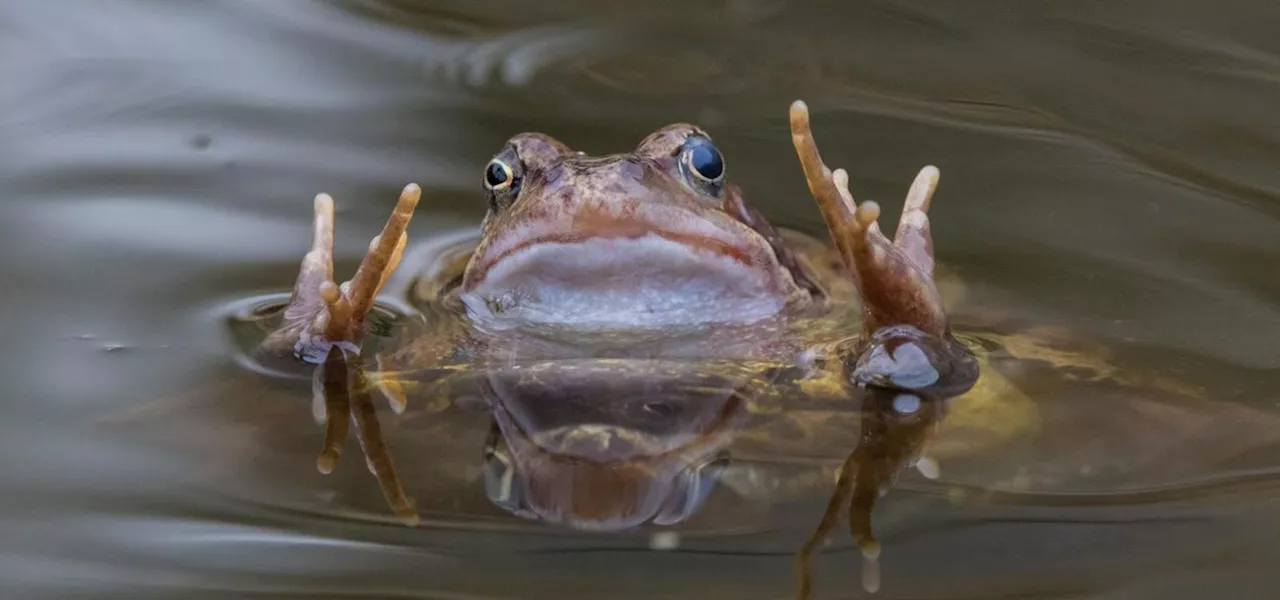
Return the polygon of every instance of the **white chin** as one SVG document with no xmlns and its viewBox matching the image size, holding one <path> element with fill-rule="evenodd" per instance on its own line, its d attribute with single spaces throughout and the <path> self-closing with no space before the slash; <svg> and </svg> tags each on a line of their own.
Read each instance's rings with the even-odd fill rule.
<svg viewBox="0 0 1280 600">
<path fill-rule="evenodd" d="M 600 329 L 642 329 L 753 322 L 775 315 L 786 305 L 788 298 L 779 271 L 767 268 L 753 268 L 737 260 L 711 251 L 688 246 L 652 234 L 638 238 L 594 239 L 572 243 L 542 243 L 524 249 L 501 260 L 475 288 L 461 296 L 473 315 L 506 321 Z"/>
</svg>

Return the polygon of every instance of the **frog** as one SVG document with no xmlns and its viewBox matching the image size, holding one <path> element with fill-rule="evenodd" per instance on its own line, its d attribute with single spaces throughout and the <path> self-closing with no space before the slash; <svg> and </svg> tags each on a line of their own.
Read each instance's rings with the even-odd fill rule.
<svg viewBox="0 0 1280 600">
<path fill-rule="evenodd" d="M 867 387 L 905 390 L 949 397 L 964 393 L 978 379 L 974 352 L 953 334 L 937 285 L 929 211 L 941 174 L 934 165 L 922 168 L 906 192 L 902 214 L 892 238 L 880 230 L 878 202 L 853 200 L 847 170 L 828 168 L 819 153 L 807 104 L 799 99 L 788 108 L 791 137 L 808 188 L 831 235 L 829 244 L 771 224 L 728 177 L 728 163 L 707 131 L 690 123 L 669 124 L 644 137 L 631 152 L 590 157 L 543 133 L 521 133 L 510 138 L 483 168 L 482 183 L 488 207 L 477 240 L 413 285 L 413 301 L 424 315 L 452 314 L 460 318 L 437 318 L 393 348 L 377 350 L 374 369 L 364 369 L 361 354 L 373 303 L 405 255 L 408 227 L 423 190 L 409 183 L 351 279 L 339 285 L 333 278 L 334 199 L 325 193 L 315 196 L 313 246 L 305 255 L 279 326 L 264 339 L 259 351 L 315 365 L 318 412 L 328 415 L 324 445 L 316 466 L 324 473 L 334 469 L 351 419 L 368 461 L 395 513 L 412 524 L 415 513 L 383 445 L 371 406 L 375 388 L 402 411 L 411 392 L 483 379 L 498 370 L 554 364 L 559 371 L 601 360 L 634 361 L 647 366 L 673 361 L 719 362 L 759 373 L 773 385 L 783 386 L 776 374 L 788 373 L 786 387 L 802 394 L 817 381 L 851 398 Z"/>
<path fill-rule="evenodd" d="M 766 507 L 829 492 L 831 501 L 798 557 L 803 598 L 812 582 L 808 564 L 845 512 L 865 564 L 874 565 L 881 549 L 870 524 L 874 504 L 912 468 L 933 484 L 907 480 L 906 486 L 963 501 L 1047 490 L 1079 492 L 1106 486 L 1105 458 L 1157 472 L 1134 484 L 1135 472 L 1125 472 L 1125 485 L 1161 485 L 1276 441 L 1280 422 L 1272 412 L 1228 403 L 1199 388 L 1107 356 L 1113 349 L 1068 341 L 1035 323 L 978 324 L 967 306 L 960 334 L 948 322 L 963 288 L 934 263 L 928 213 L 940 172 L 926 166 L 911 185 L 893 239 L 878 229 L 878 204 L 853 201 L 847 172 L 827 167 L 818 153 L 805 104 L 796 103 L 790 113 L 792 142 L 830 240 L 771 226 L 724 177 L 727 162 L 703 131 L 688 124 L 664 128 L 626 155 L 589 158 L 539 134 L 517 136 L 494 156 L 480 175 L 490 211 L 475 234 L 416 266 L 405 233 L 422 191 L 410 184 L 351 280 L 336 284 L 333 265 L 334 200 L 324 193 L 314 199 L 313 238 L 285 308 L 256 322 L 270 329 L 256 351 L 312 371 L 314 415 L 325 431 L 313 472 L 333 473 L 351 429 L 394 516 L 408 526 L 420 520 L 401 484 L 374 405 L 380 393 L 397 414 L 394 441 L 417 486 L 441 497 L 431 516 L 480 520 L 490 516 L 465 503 L 479 485 L 482 500 L 525 519 L 594 531 L 628 530 L 642 524 L 681 525 L 698 513 L 713 486 Z M 627 275 L 638 265 L 679 267 L 719 284 L 722 313 L 692 303 L 657 312 L 639 293 L 620 322 L 603 310 L 577 321 L 553 299 L 586 298 L 588 290 L 560 288 L 527 304 L 529 276 L 555 269 L 546 247 L 507 265 L 478 259 L 537 222 L 534 206 L 555 197 L 567 211 L 590 205 L 583 193 L 613 199 L 637 169 L 644 189 L 718 228 L 669 245 L 651 238 L 620 252 Z M 237 482 L 257 475 L 275 485 L 298 470 L 294 447 L 311 454 L 312 430 L 293 435 L 298 394 L 287 386 L 262 386 L 261 368 L 240 378 L 113 416 L 113 426 L 135 421 L 173 445 L 199 445 L 211 458 L 209 469 Z M 635 486 L 580 504 L 565 481 L 577 461 L 626 466 Z M 475 425 L 453 410 L 470 402 L 460 391 L 476 390 L 489 430 L 483 444 L 425 441 L 453 427 Z M 382 342 L 377 301 L 391 293 L 418 309 L 390 348 Z M 589 230 L 629 240 L 640 232 L 678 234 L 663 221 L 612 222 L 587 210 Z M 623 388 L 657 381 L 686 405 L 684 412 L 653 415 L 670 408 L 624 397 Z M 654 271 L 630 289 L 696 291 Z M 186 429 L 164 418 L 178 405 L 203 417 Z M 948 481 L 937 469 L 969 460 L 995 473 L 960 471 Z M 579 260 L 567 281 L 576 283 L 608 266 Z M 341 510 L 359 492 L 342 481 L 333 505 Z M 697 251 L 728 259 L 688 265 L 677 260 Z M 392 281 L 401 263 L 415 266 L 408 287 Z M 562 167 L 561 196 L 553 195 L 548 165 Z M 523 162 L 522 148 L 547 161 Z M 544 411 L 561 411 L 549 422 L 536 418 Z M 728 231 L 724 252 L 711 243 Z M 316 481 L 304 476 L 298 486 L 309 491 Z M 773 459 L 805 457 L 804 466 Z M 741 532 L 744 519 L 723 518 Z M 316 509 L 310 497 L 299 508 Z"/>
<path fill-rule="evenodd" d="M 1071 431 L 1106 423 L 1108 445 L 1152 454 L 1178 440 L 1205 439 L 1204 448 L 1224 448 L 1222 427 L 1251 422 L 1250 444 L 1273 440 L 1275 416 L 1226 407 L 1176 383 L 1150 381 L 1107 363 L 1105 347 L 1073 351 L 1035 324 L 1000 326 L 998 357 L 952 331 L 943 293 L 945 266 L 935 264 L 929 212 L 941 174 L 924 166 L 909 187 L 893 237 L 881 232 L 877 203 L 852 199 L 847 171 L 827 167 L 818 150 L 806 104 L 796 101 L 789 110 L 792 143 L 829 240 L 772 225 L 727 177 L 732 167 L 704 129 L 685 123 L 659 128 L 627 153 L 589 157 L 542 133 L 518 134 L 497 150 L 480 175 L 487 211 L 475 235 L 435 253 L 399 291 L 420 314 L 389 344 L 371 333 L 374 305 L 408 252 L 407 228 L 423 191 L 408 185 L 351 280 L 338 285 L 333 276 L 334 199 L 323 193 L 314 199 L 313 240 L 279 321 L 258 350 L 314 367 L 315 413 L 325 430 L 316 468 L 331 474 L 352 428 L 391 512 L 405 525 L 419 523 L 414 502 L 406 493 L 374 408 L 379 393 L 398 414 L 413 402 L 458 404 L 473 391 L 490 419 L 478 483 L 490 504 L 524 519 L 595 532 L 681 524 L 695 516 L 714 487 L 773 501 L 826 488 L 832 501 L 797 558 L 802 598 L 813 583 L 808 563 L 845 512 L 864 563 L 864 586 L 878 588 L 879 544 L 870 522 L 876 501 L 912 467 L 928 480 L 938 478 L 938 462 L 978 455 L 1022 456 L 1001 450 L 1035 435 L 1072 441 Z M 1028 477 L 1019 465 L 1008 480 L 982 482 L 991 489 L 1052 488 L 1097 477 L 1081 475 L 1108 453 L 1096 449 L 1047 460 Z M 1034 401 L 1015 388 L 1030 364 L 1052 375 L 1083 376 L 1110 404 L 1052 401 L 1042 384 Z M 767 487 L 747 476 L 761 456 L 808 455 L 816 449 L 845 456 Z M 666 389 L 667 403 L 651 403 L 654 388 Z M 1134 428 L 1157 417 L 1160 428 Z M 1094 406 L 1097 417 L 1075 406 Z"/>
<path fill-rule="evenodd" d="M 542 133 L 514 135 L 483 170 L 488 205 L 479 240 L 457 272 L 436 276 L 448 280 L 429 289 L 430 297 L 416 300 L 464 309 L 472 335 L 450 340 L 474 361 L 500 353 L 504 343 L 516 343 L 523 352 L 553 352 L 580 345 L 594 352 L 594 342 L 642 346 L 660 355 L 723 353 L 740 358 L 797 356 L 821 343 L 803 338 L 805 323 L 834 324 L 813 319 L 827 315 L 848 323 L 831 337 L 848 337 L 849 324 L 860 324 L 860 340 L 871 341 L 877 332 L 905 325 L 936 341 L 937 350 L 955 353 L 953 363 L 965 363 L 968 356 L 954 340 L 933 276 L 934 262 L 928 210 L 940 175 L 937 167 L 923 167 L 909 190 L 897 232 L 891 240 L 879 230 L 877 202 L 855 203 L 848 189 L 848 172 L 825 166 L 810 130 L 808 107 L 800 100 L 791 106 L 792 137 L 809 187 L 835 242 L 841 265 L 816 265 L 815 248 L 777 229 L 745 201 L 740 187 L 728 181 L 725 160 L 705 130 L 685 122 L 666 126 L 645 137 L 632 152 L 599 157 L 587 156 Z M 281 325 L 264 343 L 265 348 L 287 349 L 304 362 L 321 363 L 333 346 L 356 355 L 374 298 L 403 256 L 408 225 L 422 192 L 418 184 L 407 185 L 381 234 L 375 238 L 353 278 L 339 285 L 332 280 L 333 199 L 325 193 L 315 197 L 313 248 L 305 256 Z M 727 342 L 726 330 L 736 336 L 749 331 L 748 344 L 710 345 L 704 341 Z M 409 349 L 398 359 L 402 364 L 432 360 Z M 852 283 L 856 293 L 828 289 L 839 278 Z M 860 382 L 885 376 L 864 363 Z M 554 344 L 555 333 L 569 343 Z M 844 309 L 860 307 L 860 317 Z"/>
</svg>

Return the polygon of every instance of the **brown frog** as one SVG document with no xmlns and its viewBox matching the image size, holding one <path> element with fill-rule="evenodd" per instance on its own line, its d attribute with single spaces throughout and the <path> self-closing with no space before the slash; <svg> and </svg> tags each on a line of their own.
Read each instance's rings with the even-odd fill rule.
<svg viewBox="0 0 1280 600">
<path fill-rule="evenodd" d="M 797 380 L 829 380 L 850 396 L 863 386 L 906 389 L 948 396 L 966 391 L 978 376 L 972 352 L 953 337 L 935 282 L 928 209 L 938 180 L 937 168 L 924 167 L 908 191 L 903 216 L 892 240 L 880 231 L 875 202 L 854 203 L 845 170 L 831 170 L 822 162 L 810 129 L 808 107 L 798 100 L 790 108 L 792 138 L 809 186 L 833 238 L 834 250 L 796 233 L 778 230 L 746 203 L 738 186 L 728 182 L 726 161 L 705 131 L 691 124 L 672 124 L 649 135 L 629 154 L 589 157 L 544 134 L 528 133 L 513 136 L 484 168 L 483 183 L 489 206 L 477 243 L 415 286 L 415 300 L 426 315 L 452 314 L 460 318 L 429 318 L 425 329 L 376 354 L 377 369 L 367 373 L 357 360 L 373 301 L 404 253 L 407 226 L 421 193 L 417 185 L 406 186 L 392 215 L 351 280 L 338 286 L 332 274 L 333 200 L 322 194 L 315 199 L 315 244 L 306 256 L 281 325 L 263 344 L 263 350 L 324 364 L 317 376 L 329 417 L 321 471 L 333 469 L 352 414 L 373 469 L 396 513 L 412 521 L 413 512 L 380 441 L 369 398 L 375 384 L 402 409 L 412 392 L 534 361 L 616 358 L 663 360 L 730 360 L 762 372 L 798 371 Z"/>
<path fill-rule="evenodd" d="M 474 361 L 494 357 L 494 349 L 518 344 L 523 355 L 584 344 L 593 352 L 603 343 L 634 350 L 638 341 L 654 353 L 792 358 L 830 342 L 861 336 L 862 347 L 886 330 L 930 340 L 937 368 L 969 357 L 954 341 L 933 277 L 934 259 L 927 212 L 938 178 L 937 168 L 924 167 L 908 193 L 904 214 L 893 241 L 881 233 L 876 221 L 880 208 L 873 202 L 853 203 L 844 170 L 831 171 L 822 163 L 810 131 L 807 107 L 798 101 L 791 108 L 793 139 L 810 187 L 835 241 L 836 266 L 813 241 L 776 229 L 746 203 L 738 187 L 727 182 L 725 161 L 707 133 L 692 124 L 669 125 L 646 137 L 631 154 L 588 157 L 545 135 L 530 133 L 513 136 L 483 171 L 489 207 L 477 246 L 453 269 L 418 287 L 420 302 L 459 309 L 466 314 L 465 335 L 451 340 Z M 305 259 L 281 327 L 263 345 L 269 349 L 288 349 L 306 362 L 321 363 L 334 346 L 356 354 L 374 298 L 404 254 L 406 228 L 421 193 L 417 185 L 409 185 L 353 278 L 339 286 L 332 279 L 333 200 L 323 193 L 315 201 L 315 242 Z M 858 382 L 888 382 L 873 364 L 862 364 Z M 423 352 L 399 351 L 400 366 L 426 365 Z M 821 324 L 829 339 L 813 338 L 814 323 Z M 849 307 L 860 307 L 861 319 L 850 314 Z M 862 353 L 875 362 L 889 357 Z M 748 343 L 731 343 L 746 333 Z M 850 282 L 856 293 L 840 288 Z"/>
<path fill-rule="evenodd" d="M 808 560 L 845 513 L 865 560 L 867 588 L 876 587 L 879 546 L 870 526 L 873 504 L 908 466 L 933 480 L 942 464 L 947 475 L 918 489 L 964 501 L 1015 500 L 1021 494 L 1092 491 L 1169 486 L 1276 443 L 1275 414 L 1218 400 L 1138 363 L 1110 358 L 1114 348 L 1056 338 L 1038 325 L 977 326 L 966 308 L 967 347 L 953 339 L 941 302 L 935 280 L 927 210 L 939 174 L 926 167 L 912 186 L 893 242 L 879 231 L 874 203 L 853 204 L 843 171 L 829 171 L 818 156 L 803 103 L 791 112 L 793 138 L 810 188 L 832 233 L 833 246 L 768 224 L 725 179 L 726 163 L 705 133 L 689 124 L 663 128 L 627 155 L 587 158 L 540 134 L 516 135 L 483 171 L 490 210 L 477 238 L 435 254 L 408 289 L 387 282 L 406 248 L 404 232 L 420 192 L 410 185 L 352 280 L 337 286 L 332 269 L 333 200 L 317 197 L 315 246 L 305 259 L 287 311 L 260 350 L 315 364 L 316 413 L 326 427 L 319 470 L 332 471 L 351 424 L 385 498 L 403 521 L 417 522 L 417 511 L 400 484 L 376 416 L 374 393 L 384 393 L 398 415 L 393 439 L 432 519 L 480 514 L 492 507 L 459 509 L 482 482 L 489 502 L 514 514 L 582 529 L 611 530 L 680 523 L 697 511 L 711 486 L 765 506 L 832 492 L 826 513 L 800 555 L 802 597 L 809 592 Z M 258 388 L 199 392 L 213 412 L 193 430 L 148 426 L 190 445 L 197 437 L 227 464 L 236 478 L 259 469 L 275 484 L 299 462 L 290 447 L 310 453 L 309 429 L 292 438 L 279 417 L 296 421 L 296 392 Z M 374 298 L 383 290 L 408 294 L 421 313 L 400 321 L 392 338 L 370 334 Z M 480 470 L 480 439 L 452 436 L 477 422 L 474 407 L 491 430 Z M 280 451 L 284 472 L 264 468 L 263 446 Z M 715 510 L 701 514 L 737 525 L 760 521 Z M 349 488 L 342 477 L 333 486 L 363 498 L 361 485 Z M 983 378 L 977 382 L 971 348 L 981 359 Z"/>
</svg>

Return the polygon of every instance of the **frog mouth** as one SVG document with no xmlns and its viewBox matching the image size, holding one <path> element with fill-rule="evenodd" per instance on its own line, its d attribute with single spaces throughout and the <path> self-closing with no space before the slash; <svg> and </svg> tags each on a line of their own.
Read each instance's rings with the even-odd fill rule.
<svg viewBox="0 0 1280 600">
<path fill-rule="evenodd" d="M 583 324 L 635 326 L 758 320 L 775 314 L 792 299 L 797 287 L 790 274 L 781 267 L 771 247 L 753 231 L 724 214 L 702 214 L 680 207 L 659 204 L 632 211 L 595 211 L 515 225 L 480 246 L 464 278 L 461 297 L 471 307 L 490 313 L 514 313 L 526 320 Z"/>
</svg>

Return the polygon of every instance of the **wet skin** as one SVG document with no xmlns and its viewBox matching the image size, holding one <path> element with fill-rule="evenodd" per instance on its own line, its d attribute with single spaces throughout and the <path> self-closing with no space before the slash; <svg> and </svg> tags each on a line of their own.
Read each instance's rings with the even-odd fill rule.
<svg viewBox="0 0 1280 600">
<path fill-rule="evenodd" d="M 323 193 L 315 199 L 315 243 L 305 259 L 280 327 L 263 343 L 262 350 L 317 364 L 316 379 L 327 420 L 320 470 L 332 471 L 351 423 L 393 511 L 412 524 L 417 517 L 382 443 L 371 396 L 377 388 L 401 411 L 414 384 L 445 378 L 495 381 L 531 364 L 553 370 L 552 387 L 563 390 L 601 376 L 600 365 L 575 361 L 606 358 L 626 362 L 629 381 L 644 381 L 653 366 L 677 361 L 728 362 L 750 382 L 775 386 L 777 372 L 792 371 L 791 380 L 827 379 L 851 399 L 866 387 L 946 397 L 965 392 L 977 379 L 977 360 L 952 334 L 936 285 L 928 209 L 939 175 L 934 167 L 923 168 L 907 194 L 902 218 L 892 240 L 880 231 L 875 202 L 854 203 L 845 172 L 823 165 L 810 129 L 807 106 L 797 101 L 790 110 L 792 136 L 808 185 L 831 234 L 832 247 L 774 228 L 727 178 L 727 163 L 705 131 L 688 124 L 669 125 L 648 136 L 629 154 L 588 157 L 543 134 L 513 136 L 483 170 L 488 209 L 477 245 L 415 288 L 415 299 L 425 310 L 450 309 L 461 315 L 376 354 L 377 371 L 367 372 L 359 358 L 373 301 L 404 254 L 406 228 L 421 194 L 417 185 L 406 186 L 392 215 L 351 280 L 337 285 L 332 268 L 333 200 Z M 637 435 L 626 451 L 632 482 L 663 474 L 642 514 L 613 514 L 588 504 L 564 512 L 562 502 L 526 488 L 524 509 L 540 518 L 584 528 L 607 528 L 686 516 L 698 502 L 666 500 L 674 480 L 728 439 L 721 433 L 715 442 L 672 447 L 651 435 Z M 486 393 L 510 455 L 544 455 L 495 394 Z M 528 472 L 554 473 L 565 462 L 549 455 L 521 465 Z M 619 470 L 584 471 L 575 462 L 579 481 L 590 471 L 616 489 Z M 719 400 L 729 407 L 750 399 L 729 386 Z M 568 438 L 549 454 L 588 452 Z M 715 432 L 731 432 L 733 419 L 716 421 Z M 594 463 L 618 462 L 615 457 L 595 456 Z M 678 458 L 678 468 L 656 467 Z"/>
</svg>

